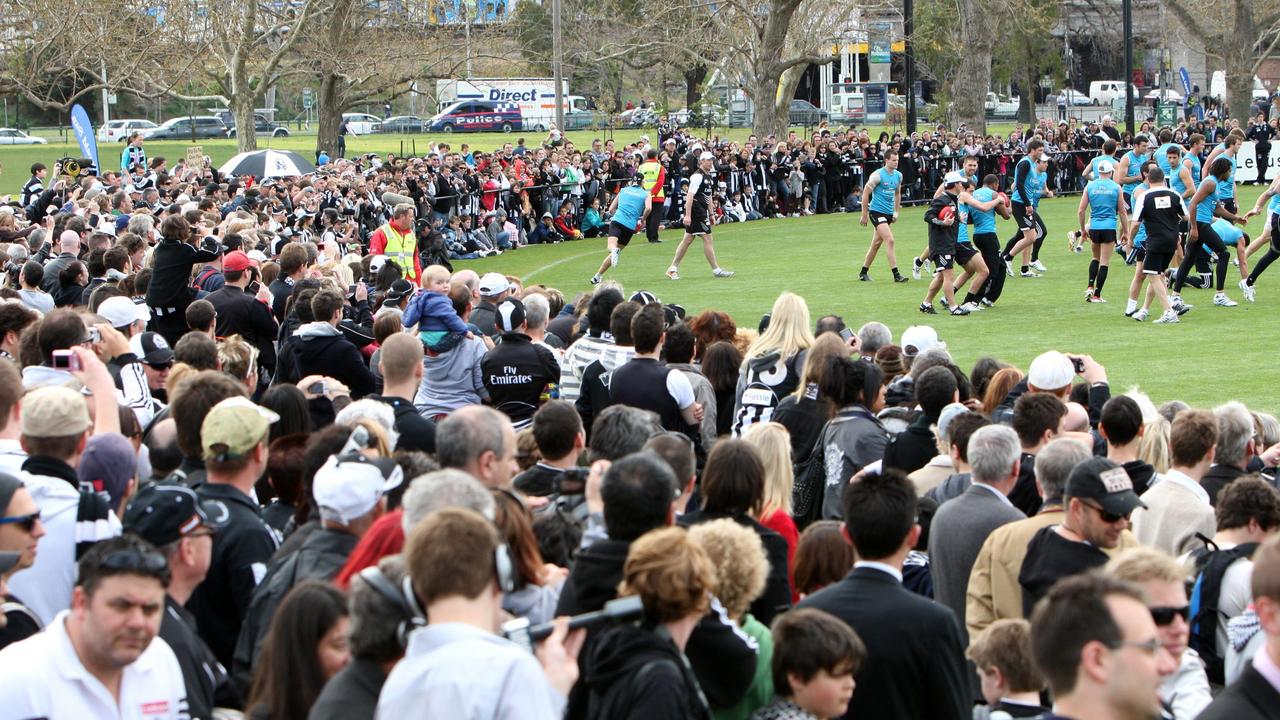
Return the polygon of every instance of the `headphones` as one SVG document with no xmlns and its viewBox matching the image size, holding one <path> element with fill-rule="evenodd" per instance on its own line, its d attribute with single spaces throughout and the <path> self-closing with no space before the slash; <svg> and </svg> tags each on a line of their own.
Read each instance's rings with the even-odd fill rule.
<svg viewBox="0 0 1280 720">
<path fill-rule="evenodd" d="M 397 627 L 397 640 L 401 648 L 406 647 L 409 634 L 415 630 L 426 625 L 425 613 L 422 612 L 413 593 L 409 576 L 405 576 L 402 584 L 403 593 L 376 565 L 360 570 L 359 577 L 386 600 L 393 604 L 403 619 Z"/>
</svg>

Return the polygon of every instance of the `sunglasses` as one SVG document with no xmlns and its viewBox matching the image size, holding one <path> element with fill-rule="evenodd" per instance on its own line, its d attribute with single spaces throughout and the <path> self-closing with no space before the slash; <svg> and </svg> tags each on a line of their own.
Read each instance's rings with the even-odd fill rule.
<svg viewBox="0 0 1280 720">
<path fill-rule="evenodd" d="M 135 571 L 160 572 L 167 568 L 167 561 L 165 557 L 155 552 L 144 552 L 136 550 L 121 550 L 106 555 L 101 562 L 101 566 L 105 569 L 115 571 Z"/>
<path fill-rule="evenodd" d="M 1162 627 L 1170 625 L 1174 620 L 1176 616 L 1180 616 L 1184 621 L 1189 620 L 1190 612 L 1190 605 L 1186 605 L 1179 607 L 1171 607 L 1165 606 L 1148 608 L 1156 625 Z"/>
<path fill-rule="evenodd" d="M 33 531 L 36 523 L 41 519 L 41 512 L 37 511 L 27 515 L 0 517 L 0 524 L 15 524 L 22 528 L 25 532 L 29 533 Z"/>
<path fill-rule="evenodd" d="M 1120 515 L 1109 512 L 1105 510 L 1101 507 L 1090 503 L 1083 503 L 1097 512 L 1104 523 L 1113 524 L 1117 523 L 1123 520 L 1129 520 L 1130 514 Z"/>
</svg>

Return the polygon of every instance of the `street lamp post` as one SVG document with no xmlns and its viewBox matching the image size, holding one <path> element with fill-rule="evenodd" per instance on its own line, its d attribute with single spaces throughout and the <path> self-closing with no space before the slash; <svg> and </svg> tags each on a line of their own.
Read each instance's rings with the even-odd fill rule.
<svg viewBox="0 0 1280 720">
<path fill-rule="evenodd" d="M 1122 20 L 1124 39 L 1125 71 L 1123 82 L 1126 100 L 1125 115 L 1126 130 L 1132 136 L 1135 131 L 1135 115 L 1134 108 L 1135 98 L 1133 94 L 1132 80 L 1133 76 L 1133 36 L 1131 0 L 1122 0 Z"/>
<path fill-rule="evenodd" d="M 915 87 L 915 67 L 912 38 L 914 30 L 913 9 L 913 0 L 904 0 L 904 49 L 906 92 L 906 129 L 908 136 L 916 131 L 917 125 Z"/>
</svg>

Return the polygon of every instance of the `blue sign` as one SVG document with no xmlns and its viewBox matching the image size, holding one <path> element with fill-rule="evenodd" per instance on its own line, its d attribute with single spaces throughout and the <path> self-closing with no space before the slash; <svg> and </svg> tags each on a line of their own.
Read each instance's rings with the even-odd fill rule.
<svg viewBox="0 0 1280 720">
<path fill-rule="evenodd" d="M 882 86 L 868 86 L 864 88 L 864 93 L 866 113 L 868 117 L 875 115 L 882 116 L 886 114 L 888 108 L 887 91 L 887 87 Z"/>
<path fill-rule="evenodd" d="M 1190 81 L 1189 75 L 1185 67 L 1180 67 L 1179 74 L 1184 91 L 1183 96 L 1191 96 L 1192 87 Z"/>
<path fill-rule="evenodd" d="M 93 127 L 88 115 L 83 106 L 77 103 L 72 108 L 70 117 L 73 130 L 83 157 L 91 159 L 95 170 L 100 167 L 98 157 L 98 152 Z"/>
</svg>

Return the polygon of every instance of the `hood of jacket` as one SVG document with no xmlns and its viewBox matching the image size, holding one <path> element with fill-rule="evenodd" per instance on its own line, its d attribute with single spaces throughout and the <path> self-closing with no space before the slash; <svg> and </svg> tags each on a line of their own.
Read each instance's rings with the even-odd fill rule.
<svg viewBox="0 0 1280 720">
<path fill-rule="evenodd" d="M 560 615 L 574 615 L 602 609 L 605 603 L 617 597 L 617 587 L 622 578 L 624 566 L 630 544 L 624 541 L 610 540 L 600 540 L 581 551 L 575 561 L 573 569 L 562 590 L 561 600 L 556 613 Z"/>
<path fill-rule="evenodd" d="M 314 363 L 322 360 L 327 352 L 336 344 L 348 342 L 339 329 L 326 322 L 313 322 L 302 325 L 295 333 L 293 340 L 299 360 L 309 363 Z"/>
<path fill-rule="evenodd" d="M 661 636 L 651 628 L 635 624 L 624 624 L 601 631 L 590 645 L 581 680 L 587 687 L 598 693 L 604 694 L 611 688 L 627 682 L 629 676 L 635 675 L 641 667 L 653 660 L 667 659 L 681 667 L 680 652 L 669 639 Z"/>
<path fill-rule="evenodd" d="M 72 386 L 78 389 L 80 385 L 79 381 L 68 372 L 44 366 L 29 366 L 22 369 L 22 382 L 24 391 L 49 386 Z"/>
</svg>

